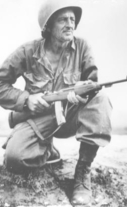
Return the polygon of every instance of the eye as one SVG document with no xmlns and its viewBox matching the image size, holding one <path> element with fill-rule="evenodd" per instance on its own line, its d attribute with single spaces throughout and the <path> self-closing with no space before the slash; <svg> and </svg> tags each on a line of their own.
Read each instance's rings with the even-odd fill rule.
<svg viewBox="0 0 127 207">
<path fill-rule="evenodd" d="M 71 21 L 74 22 L 75 22 L 75 18 L 71 18 Z"/>
<path fill-rule="evenodd" d="M 65 22 L 66 20 L 66 18 L 59 18 L 58 21 L 61 22 Z"/>
</svg>

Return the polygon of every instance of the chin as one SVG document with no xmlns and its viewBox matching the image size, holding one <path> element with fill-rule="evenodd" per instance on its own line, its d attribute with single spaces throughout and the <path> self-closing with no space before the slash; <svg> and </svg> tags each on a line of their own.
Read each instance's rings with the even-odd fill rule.
<svg viewBox="0 0 127 207">
<path fill-rule="evenodd" d="M 73 36 L 67 36 L 69 37 L 65 37 L 64 40 L 65 41 L 71 41 L 73 38 Z"/>
</svg>

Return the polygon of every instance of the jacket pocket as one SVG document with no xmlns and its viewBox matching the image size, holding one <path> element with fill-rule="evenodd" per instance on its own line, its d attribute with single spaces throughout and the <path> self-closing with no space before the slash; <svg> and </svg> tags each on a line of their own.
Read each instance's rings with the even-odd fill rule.
<svg viewBox="0 0 127 207">
<path fill-rule="evenodd" d="M 24 76 L 24 77 L 26 81 L 26 90 L 27 90 L 31 93 L 35 93 L 44 92 L 42 91 L 46 90 L 46 88 L 50 79 L 47 79 L 40 76 L 36 76 L 32 73 L 26 73 L 25 71 Z"/>
<path fill-rule="evenodd" d="M 76 84 L 76 82 L 80 81 L 81 76 L 81 72 L 76 72 L 74 73 L 65 73 L 63 74 L 64 82 L 65 84 L 70 85 Z"/>
</svg>

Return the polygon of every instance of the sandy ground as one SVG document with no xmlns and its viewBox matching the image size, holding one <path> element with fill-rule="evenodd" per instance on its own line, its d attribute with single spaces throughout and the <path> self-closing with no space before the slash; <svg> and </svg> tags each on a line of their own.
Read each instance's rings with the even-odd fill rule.
<svg viewBox="0 0 127 207">
<path fill-rule="evenodd" d="M 0 194 L 0 206 L 4 207 L 35 206 L 53 206 L 51 207 L 60 206 L 71 206 L 70 200 L 73 186 L 73 179 L 75 167 L 78 157 L 79 142 L 76 141 L 74 137 L 67 139 L 54 139 L 55 146 L 60 150 L 62 160 L 60 164 L 46 167 L 45 169 L 41 169 L 37 171 L 33 172 L 26 176 L 17 176 L 12 174 L 8 172 L 2 167 L 4 150 L 2 148 L 0 151 Z M 127 176 L 126 172 L 127 164 L 127 135 L 113 135 L 112 140 L 110 144 L 104 148 L 100 148 L 92 166 L 92 188 L 93 198 L 90 206 L 99 207 L 122 207 L 127 206 Z M 0 143 L 1 147 L 6 138 L 1 136 Z"/>
</svg>

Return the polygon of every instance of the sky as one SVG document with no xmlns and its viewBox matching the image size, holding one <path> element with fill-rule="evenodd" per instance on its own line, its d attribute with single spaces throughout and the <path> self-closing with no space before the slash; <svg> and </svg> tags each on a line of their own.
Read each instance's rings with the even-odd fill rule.
<svg viewBox="0 0 127 207">
<path fill-rule="evenodd" d="M 126 78 L 127 74 L 127 8 L 127 0 L 77 0 L 83 9 L 83 13 L 80 24 L 75 32 L 75 35 L 85 38 L 91 46 L 95 59 L 96 64 L 99 70 L 99 82 L 114 81 L 118 79 L 122 79 Z M 24 43 L 33 39 L 40 38 L 41 34 L 37 19 L 38 15 L 38 11 L 43 0 L 0 0 L 0 65 L 4 60 L 5 58 L 19 46 Z M 127 83 L 115 86 L 110 89 L 106 90 L 112 101 L 115 108 L 127 110 Z M 22 80 L 18 80 L 17 87 L 21 87 L 22 83 Z"/>
</svg>

